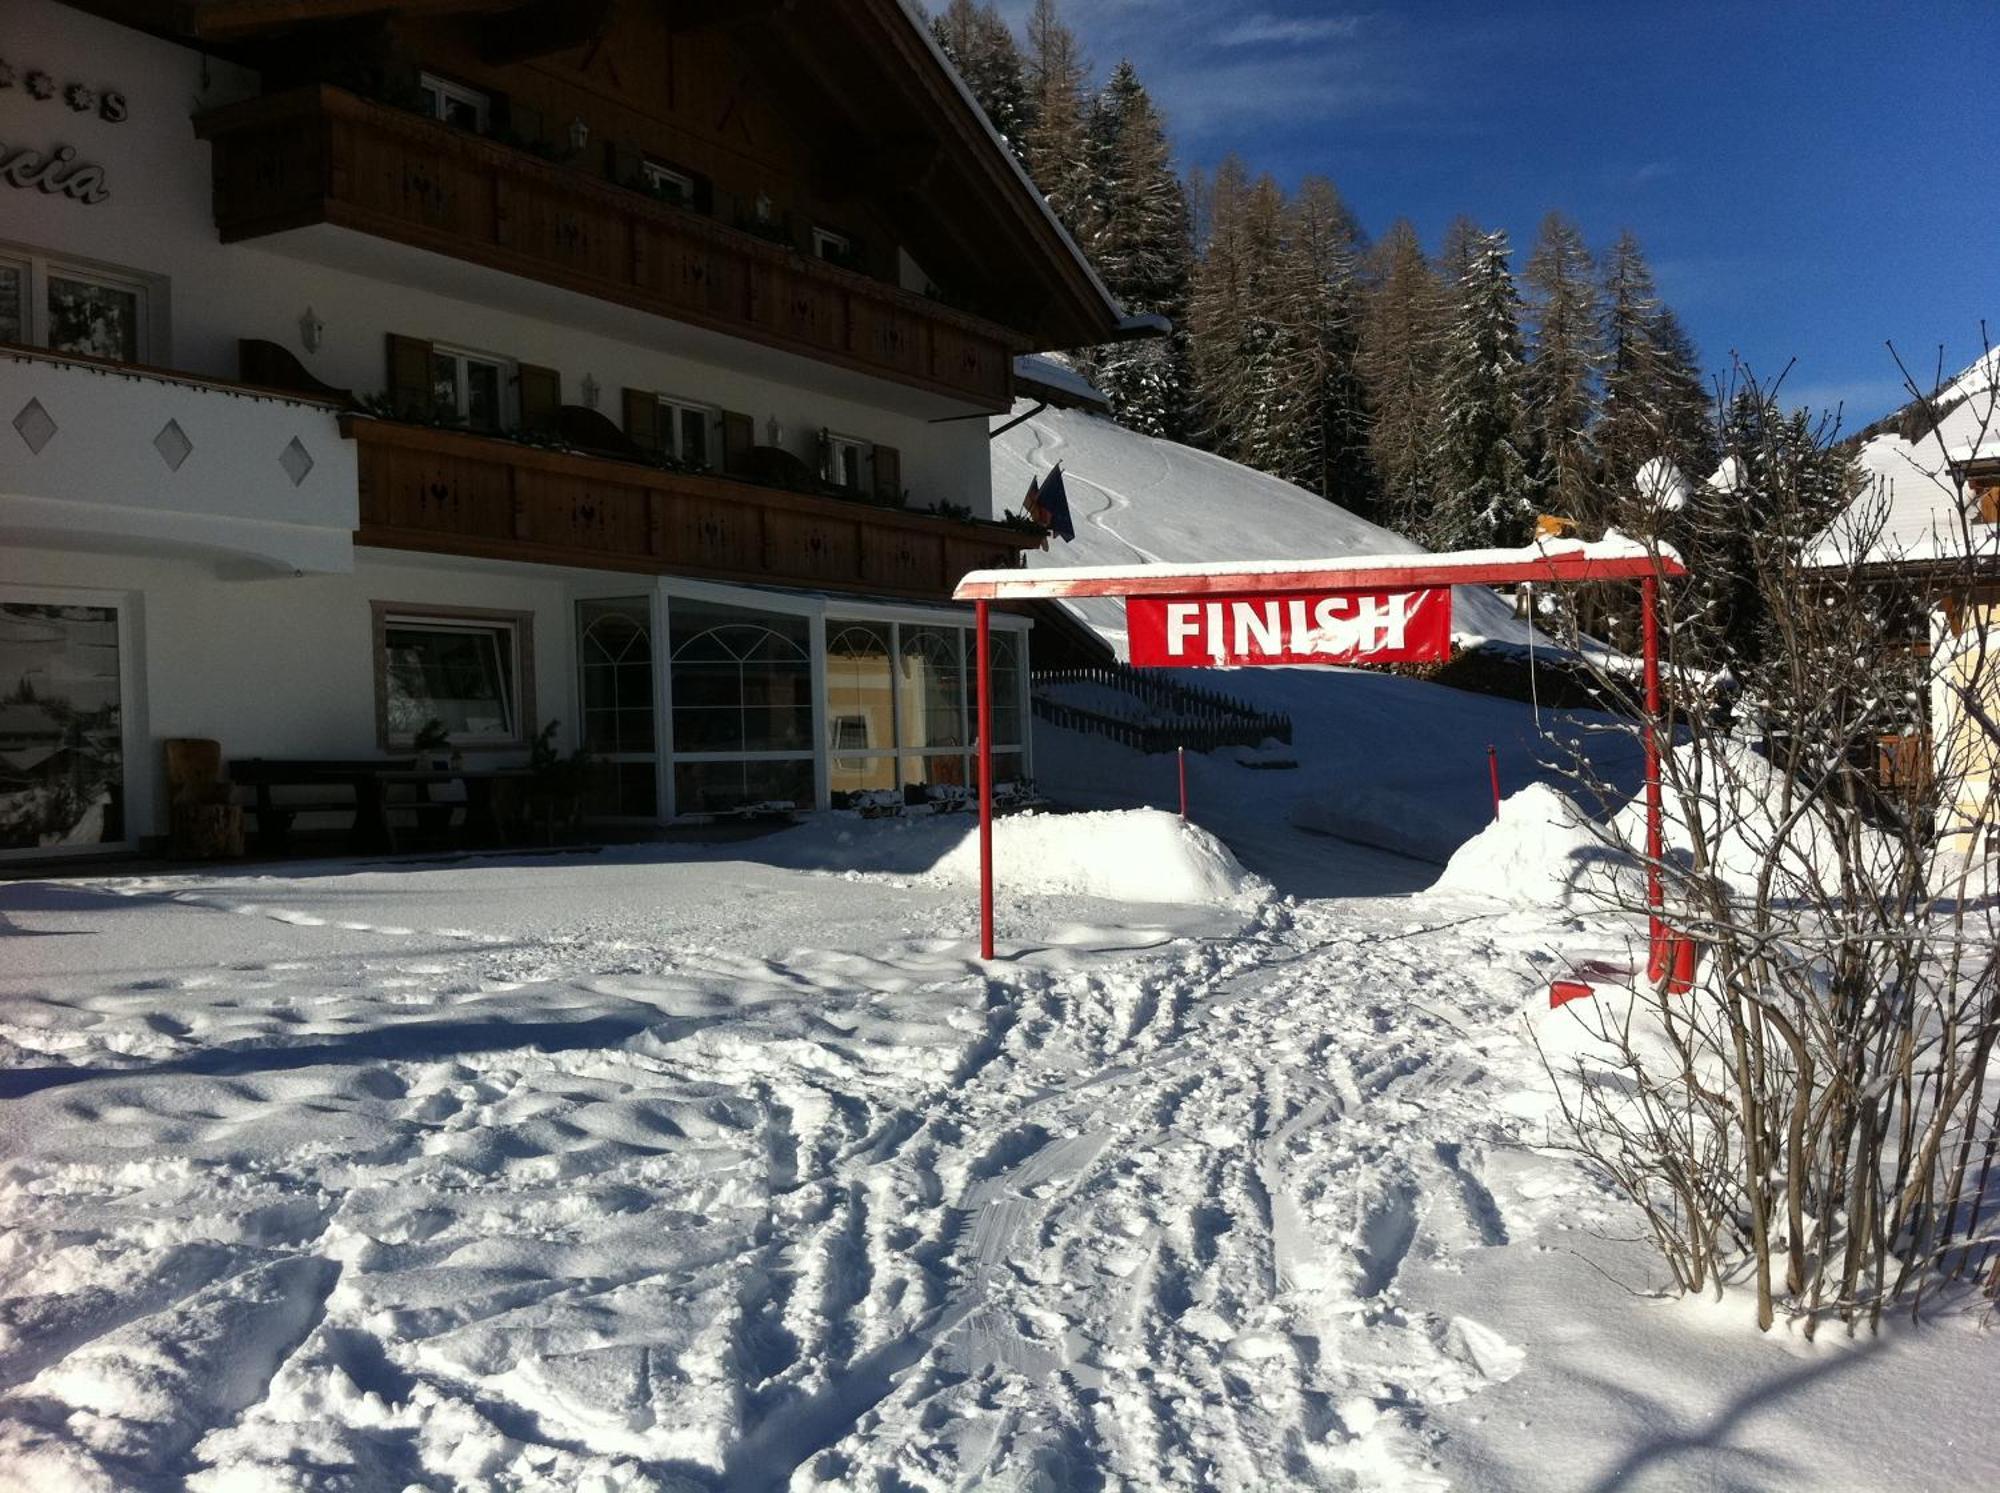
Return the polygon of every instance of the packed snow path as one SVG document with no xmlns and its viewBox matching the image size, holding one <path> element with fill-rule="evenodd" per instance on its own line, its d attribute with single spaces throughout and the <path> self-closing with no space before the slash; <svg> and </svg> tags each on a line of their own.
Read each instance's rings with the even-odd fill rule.
<svg viewBox="0 0 2000 1493">
<path fill-rule="evenodd" d="M 1018 959 L 978 966 L 963 890 L 899 876 L 810 874 L 718 856 L 680 866 L 628 859 L 4 888 L 7 1069 L 0 1198 L 0 1483 L 33 1488 L 481 1489 L 1426 1488 L 1517 1459 L 1451 1408 L 1500 1397 L 1528 1360 L 1524 1326 L 1592 1336 L 1573 1304 L 1508 1307 L 1490 1282 L 1456 1305 L 1449 1287 L 1562 1223 L 1628 1226 L 1569 1164 L 1533 1155 L 1519 1109 L 1523 923 L 1495 904 L 1404 899 L 1176 909 L 1037 898 L 1002 905 Z M 1597 1355 L 1613 1398 L 1671 1379 L 1673 1365 Z M 1767 1445 L 1742 1464 L 1704 1443 L 1700 1465 L 1786 1482 Z M 1595 1446 L 1585 1464 L 1615 1471 L 1629 1447 Z"/>
</svg>

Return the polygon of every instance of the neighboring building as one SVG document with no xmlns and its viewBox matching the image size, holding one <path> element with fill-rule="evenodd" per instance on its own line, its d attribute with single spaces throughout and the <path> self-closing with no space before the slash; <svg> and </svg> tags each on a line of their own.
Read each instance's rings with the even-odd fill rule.
<svg viewBox="0 0 2000 1493">
<path fill-rule="evenodd" d="M 1929 696 L 1913 703 L 1906 732 L 1879 741 L 1877 779 L 1889 790 L 1940 774 L 1945 818 L 1937 827 L 1942 843 L 1962 852 L 1990 851 L 1997 846 L 1994 772 L 2000 727 L 2000 352 L 1983 358 L 1926 405 L 1912 405 L 1863 442 L 1857 454 L 1862 480 L 1858 498 L 1814 543 L 1809 564 L 1828 576 L 1876 589 L 1884 597 L 1883 617 L 1910 616 L 1908 635 L 1884 644 L 1909 646 L 1928 661 Z"/>
<path fill-rule="evenodd" d="M 165 829 L 160 741 L 212 736 L 229 756 L 361 757 L 398 752 L 434 716 L 477 761 L 518 762 L 545 722 L 615 766 L 593 810 L 645 822 L 775 800 L 826 807 L 854 791 L 965 782 L 970 748 L 968 613 L 947 600 L 965 570 L 1015 562 L 1041 535 L 994 521 L 986 418 L 1012 407 L 1016 356 L 1157 331 L 1120 313 L 902 0 L 788 5 L 745 0 L 11 0 L 0 15 L 0 711 L 0 853 L 140 839 Z M 1024 770 L 1028 619 L 997 621 L 999 773 Z"/>
</svg>

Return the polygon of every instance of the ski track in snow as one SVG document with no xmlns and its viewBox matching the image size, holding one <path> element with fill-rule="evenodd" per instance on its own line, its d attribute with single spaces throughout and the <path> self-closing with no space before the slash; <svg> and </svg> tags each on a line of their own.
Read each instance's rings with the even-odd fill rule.
<svg viewBox="0 0 2000 1493">
<path fill-rule="evenodd" d="M 1131 953 L 1088 947 L 980 972 L 957 942 L 920 937 L 879 953 L 753 957 L 701 944 L 647 948 L 613 926 L 512 945 L 449 929 L 420 957 L 368 954 L 316 991 L 303 956 L 11 1011 L 5 1034 L 24 1052 L 104 1050 L 180 1072 L 170 1083 L 112 1070 L 32 1096 L 55 1140 L 10 1144 L 0 1203 L 13 1242 L 0 1263 L 0 1455 L 80 1487 L 287 1486 L 301 1465 L 346 1466 L 356 1487 L 802 1488 L 1428 1486 L 1428 1408 L 1474 1393 L 1512 1346 L 1404 1307 L 1401 1273 L 1508 1237 L 1480 1159 L 1512 1138 L 1477 1083 L 1483 1049 L 1457 1025 L 1395 994 L 1464 960 L 1465 930 L 1436 961 L 1399 903 L 1271 904 L 1241 936 L 1180 936 Z M 285 1036 L 305 1045 L 352 1040 L 373 1001 L 421 1035 L 308 1064 L 201 1063 Z M 185 918 L 216 910 L 278 919 L 304 940 L 371 928 L 261 903 L 140 885 L 112 888 Z M 442 1022 L 511 1023 L 491 1046 L 424 1054 Z M 159 987 L 175 983 L 192 998 L 181 1019 L 160 1015 Z"/>
</svg>

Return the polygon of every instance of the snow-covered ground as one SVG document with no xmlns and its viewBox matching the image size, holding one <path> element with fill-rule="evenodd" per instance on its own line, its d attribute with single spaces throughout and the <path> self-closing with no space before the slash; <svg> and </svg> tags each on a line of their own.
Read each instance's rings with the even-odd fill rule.
<svg viewBox="0 0 2000 1493">
<path fill-rule="evenodd" d="M 999 961 L 976 960 L 965 820 L 823 821 L 738 845 L 0 884 L 0 1486 L 39 1489 L 575 1489 L 1968 1488 L 2000 1463 L 1991 1335 L 1952 1319 L 1858 1343 L 1755 1335 L 1746 1306 L 1669 1300 L 1625 1207 L 1555 1148 L 1529 1037 L 1548 949 L 1605 937 L 1553 902 L 1503 902 L 1473 873 L 1453 892 L 1422 892 L 1434 868 L 1295 829 L 1221 778 L 1281 779 L 1202 758 L 1212 836 L 1153 813 L 1003 822 Z M 1351 696 L 1352 760 L 1389 749 Z M 1519 708 L 1431 691 L 1474 712 Z M 1232 837 L 1276 887 L 1238 865 Z"/>
</svg>

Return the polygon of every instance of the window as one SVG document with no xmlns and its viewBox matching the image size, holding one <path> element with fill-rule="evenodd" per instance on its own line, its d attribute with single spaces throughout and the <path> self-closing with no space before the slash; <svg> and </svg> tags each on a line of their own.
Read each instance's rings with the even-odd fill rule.
<svg viewBox="0 0 2000 1493">
<path fill-rule="evenodd" d="M 454 127 L 482 133 L 487 129 L 491 108 L 490 96 L 481 91 L 448 81 L 429 73 L 421 73 L 419 86 L 423 112 L 429 116 Z"/>
<path fill-rule="evenodd" d="M 432 401 L 437 414 L 457 416 L 470 429 L 491 432 L 500 430 L 506 422 L 505 396 L 512 381 L 512 365 L 494 357 L 436 346 L 431 355 Z"/>
<path fill-rule="evenodd" d="M 830 788 L 836 795 L 868 790 L 892 790 L 898 787 L 892 632 L 888 624 L 829 619 L 826 628 L 826 681 L 828 716 L 830 723 Z"/>
<path fill-rule="evenodd" d="M 813 250 L 816 258 L 843 265 L 850 263 L 854 256 L 853 241 L 843 234 L 817 226 L 813 230 Z"/>
<path fill-rule="evenodd" d="M 0 859 L 42 851 L 68 852 L 125 841 L 125 745 L 121 661 L 123 620 L 116 605 L 86 605 L 23 593 L 0 600 L 0 677 L 6 681 L 7 697 L 0 705 Z"/>
<path fill-rule="evenodd" d="M 149 320 L 156 304 L 156 283 L 136 275 L 0 248 L 0 340 L 46 347 L 52 350 L 126 362 L 157 360 L 161 351 L 152 345 Z"/>
<path fill-rule="evenodd" d="M 526 662 L 530 654 L 532 616 L 525 613 L 462 611 L 428 613 L 376 604 L 377 676 L 381 740 L 385 748 L 406 747 L 431 719 L 441 721 L 455 745 L 502 746 L 525 744 L 524 724 L 533 714 Z"/>
<path fill-rule="evenodd" d="M 717 443 L 714 437 L 720 424 L 721 412 L 715 408 L 661 396 L 661 435 L 662 453 L 670 455 L 686 468 L 697 471 L 711 470 L 713 464 L 712 455 Z"/>
<path fill-rule="evenodd" d="M 693 205 L 696 193 L 695 179 L 692 174 L 650 159 L 641 161 L 640 170 L 641 184 L 650 192 L 661 199 L 681 205 Z"/>
<path fill-rule="evenodd" d="M 683 814 L 721 812 L 751 803 L 777 800 L 810 805 L 814 790 L 813 689 L 809 626 L 804 618 L 676 599 L 670 606 L 672 727 L 676 811 Z"/>
<path fill-rule="evenodd" d="M 872 444 L 853 438 L 829 433 L 823 439 L 824 454 L 822 476 L 829 483 L 852 491 L 861 492 L 868 490 L 872 475 Z"/>
<path fill-rule="evenodd" d="M 577 609 L 584 745 L 601 766 L 589 787 L 589 807 L 594 814 L 624 818 L 653 818 L 657 811 L 656 742 L 654 674 L 650 604 L 646 598 L 579 601 Z"/>
</svg>

